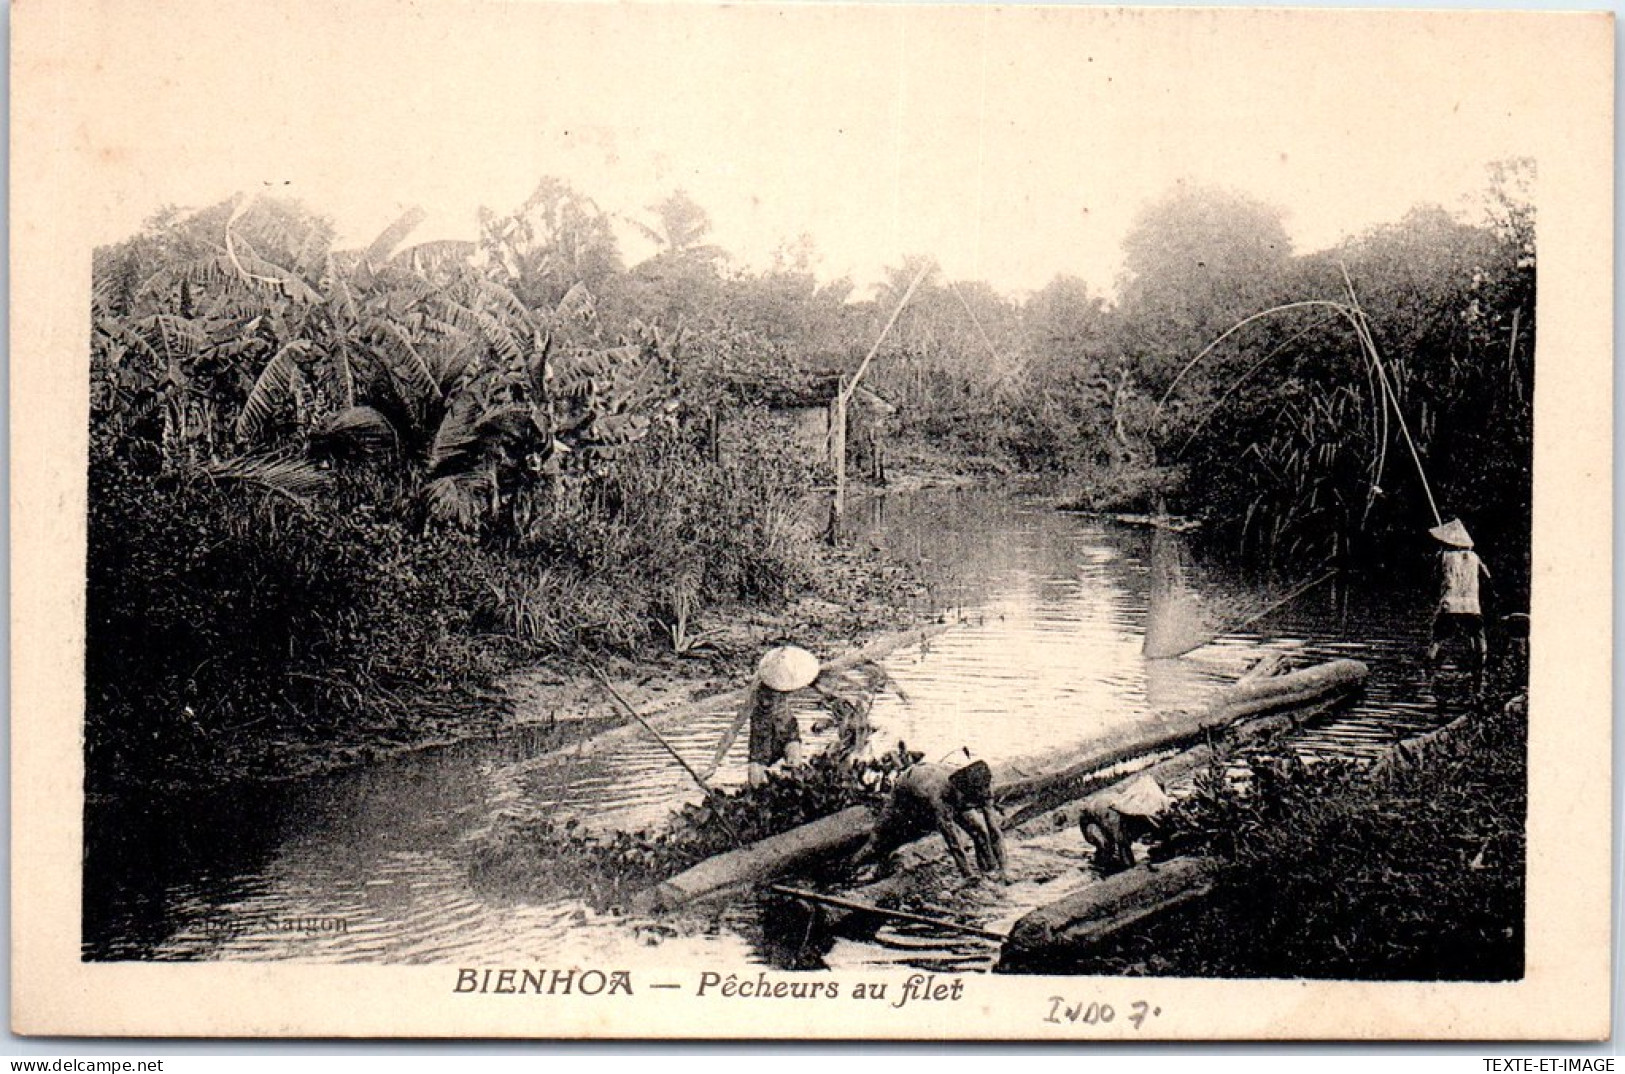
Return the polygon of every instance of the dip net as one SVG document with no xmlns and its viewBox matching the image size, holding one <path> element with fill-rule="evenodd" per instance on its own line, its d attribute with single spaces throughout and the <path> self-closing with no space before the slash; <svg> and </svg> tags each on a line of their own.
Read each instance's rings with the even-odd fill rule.
<svg viewBox="0 0 1625 1074">
<path fill-rule="evenodd" d="M 1243 594 L 1221 588 L 1205 578 L 1192 557 L 1181 535 L 1159 519 L 1153 519 L 1150 561 L 1150 590 L 1142 652 L 1148 659 L 1168 659 L 1185 655 L 1225 635 L 1255 624 L 1274 611 L 1334 577 L 1337 572 L 1328 570 L 1296 586 L 1255 594 Z"/>
<path fill-rule="evenodd" d="M 1180 656 L 1209 643 L 1219 635 L 1226 617 L 1224 607 L 1216 607 L 1199 592 L 1195 584 L 1196 572 L 1189 553 L 1177 535 L 1160 525 L 1153 524 L 1150 561 L 1150 591 L 1142 652 L 1149 659 L 1164 659 Z"/>
</svg>

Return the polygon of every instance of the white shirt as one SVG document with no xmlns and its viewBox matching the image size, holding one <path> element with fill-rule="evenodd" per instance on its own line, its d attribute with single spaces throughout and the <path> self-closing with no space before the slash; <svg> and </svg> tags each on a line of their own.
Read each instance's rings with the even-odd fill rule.
<svg viewBox="0 0 1625 1074">
<path fill-rule="evenodd" d="M 1479 591 L 1479 578 L 1481 573 L 1488 574 L 1482 561 L 1472 550 L 1459 550 L 1442 553 L 1443 579 L 1443 590 L 1440 603 L 1440 612 L 1455 614 L 1481 614 Z"/>
</svg>

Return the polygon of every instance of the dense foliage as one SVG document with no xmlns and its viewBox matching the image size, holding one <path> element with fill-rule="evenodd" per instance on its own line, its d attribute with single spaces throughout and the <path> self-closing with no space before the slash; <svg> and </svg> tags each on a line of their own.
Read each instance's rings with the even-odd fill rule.
<svg viewBox="0 0 1625 1074">
<path fill-rule="evenodd" d="M 622 271 L 606 218 L 584 199 L 551 181 L 511 216 L 485 215 L 480 242 L 402 245 L 417 221 L 411 213 L 363 250 L 336 250 L 330 226 L 295 203 L 240 199 L 193 214 L 163 213 L 138 237 L 96 253 L 93 298 L 87 733 L 91 786 L 275 768 L 262 746 L 366 733 L 393 741 L 442 708 L 490 712 L 478 684 L 524 655 L 687 646 L 700 609 L 727 601 L 781 601 L 808 583 L 819 552 L 799 512 L 818 465 L 789 451 L 744 401 L 725 394 L 719 347 L 694 345 L 682 317 L 656 325 L 627 310 L 662 309 L 665 275 Z M 716 267 L 683 244 L 654 259 L 705 276 Z M 719 452 L 715 413 L 726 403 L 747 431 Z"/>
<path fill-rule="evenodd" d="M 1246 794 L 1218 771 L 1202 781 L 1197 793 L 1182 801 L 1159 854 L 1209 853 L 1226 865 L 1211 898 L 1161 916 L 1091 953 L 1068 971 L 1234 977 L 1509 980 L 1523 975 L 1527 788 L 1527 708 L 1500 704 L 1485 703 L 1452 735 L 1375 773 L 1348 762 L 1307 768 L 1291 757 L 1250 756 L 1253 778 Z"/>
<path fill-rule="evenodd" d="M 1477 217 L 1425 206 L 1328 251 L 1294 255 L 1278 210 L 1224 190 L 1182 187 L 1146 207 L 1125 243 L 1125 267 L 1113 305 L 1075 279 L 1060 277 L 1019 305 L 981 286 L 928 279 L 899 322 L 888 362 L 875 375 L 914 433 L 954 446 L 961 456 L 1062 475 L 1072 502 L 1095 508 L 1168 509 L 1202 518 L 1209 541 L 1256 564 L 1295 567 L 1424 561 L 1432 510 L 1466 520 L 1514 606 L 1527 593 L 1535 328 L 1535 232 L 1529 192 L 1533 166 L 1522 161 L 1494 166 Z M 901 289 L 907 266 L 880 295 L 881 306 Z"/>
<path fill-rule="evenodd" d="M 407 244 L 420 218 L 411 212 L 362 249 L 339 249 L 331 224 L 298 204 L 261 197 L 157 216 L 139 236 L 95 252 L 91 318 L 91 512 L 87 705 L 94 782 L 136 769 L 136 757 L 208 755 L 233 728 L 267 725 L 319 738 L 337 727 L 461 692 L 506 660 L 578 649 L 692 648 L 696 614 L 729 601 L 777 602 L 805 587 L 825 564 L 808 495 L 828 480 L 822 450 L 787 436 L 786 407 L 811 411 L 854 369 L 908 294 L 864 382 L 890 406 L 897 451 L 962 470 L 1048 472 L 1088 507 L 1167 507 L 1204 518 L 1217 544 L 1265 564 L 1420 560 L 1430 492 L 1442 513 L 1464 517 L 1514 606 L 1528 578 L 1535 265 L 1528 164 L 1496 167 L 1479 220 L 1425 208 L 1328 252 L 1293 255 L 1278 210 L 1224 191 L 1185 187 L 1148 206 L 1125 244 L 1125 271 L 1115 303 L 1066 276 L 1019 302 L 982 283 L 944 279 L 925 258 L 898 265 L 870 300 L 854 300 L 850 281 L 820 282 L 810 241 L 788 244 L 765 271 L 740 270 L 710 241 L 706 211 L 680 192 L 649 209 L 654 256 L 627 267 L 608 213 L 553 179 L 510 213 L 482 212 L 478 241 Z M 883 474 L 874 427 L 852 424 L 853 473 Z"/>
</svg>

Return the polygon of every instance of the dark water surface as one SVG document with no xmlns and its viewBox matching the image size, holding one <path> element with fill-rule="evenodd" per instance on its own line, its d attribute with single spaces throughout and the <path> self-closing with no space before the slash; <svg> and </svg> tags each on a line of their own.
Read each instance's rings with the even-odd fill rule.
<svg viewBox="0 0 1625 1074">
<path fill-rule="evenodd" d="M 309 781 L 197 799 L 100 804 L 87 809 L 83 949 L 85 959 L 235 959 L 549 966 L 696 965 L 699 961 L 805 965 L 807 952 L 784 950 L 777 941 L 795 928 L 773 917 L 785 908 L 745 899 L 704 919 L 654 922 L 602 916 L 576 901 L 526 902 L 478 891 L 468 879 L 472 854 L 494 827 L 513 818 L 574 816 L 594 828 L 653 828 L 693 794 L 686 777 L 653 742 L 528 774 L 534 745 L 517 735 L 431 751 Z M 929 608 L 961 622 L 923 648 L 902 649 L 885 662 L 898 687 L 875 700 L 875 749 L 890 749 L 900 738 L 933 760 L 963 751 L 992 760 L 1036 756 L 1085 743 L 1100 733 L 1202 703 L 1269 649 L 1304 660 L 1351 655 L 1373 667 L 1368 690 L 1352 708 L 1299 737 L 1306 758 L 1369 754 L 1446 718 L 1420 662 L 1428 594 L 1355 592 L 1323 586 L 1237 635 L 1175 660 L 1147 661 L 1140 655 L 1148 598 L 1150 530 L 1059 513 L 1008 495 L 960 491 L 886 497 L 861 510 L 861 539 L 918 563 L 932 581 Z M 934 908 L 997 931 L 1080 880 L 1088 858 L 1074 830 L 1013 843 L 1011 887 L 948 885 Z M 986 968 L 997 953 L 984 941 L 947 938 L 929 929 L 888 927 L 864 942 L 837 940 L 811 960 L 834 967 Z M 732 713 L 720 710 L 669 735 L 696 762 L 705 758 Z M 1258 606 L 1268 597 L 1214 573 L 1196 577 L 1206 592 Z M 724 784 L 742 779 L 742 742 L 717 778 Z"/>
</svg>

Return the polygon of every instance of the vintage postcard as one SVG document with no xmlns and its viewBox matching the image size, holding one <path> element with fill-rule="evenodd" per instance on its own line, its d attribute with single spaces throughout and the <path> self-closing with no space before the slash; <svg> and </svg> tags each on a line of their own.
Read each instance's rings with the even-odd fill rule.
<svg viewBox="0 0 1625 1074">
<path fill-rule="evenodd" d="M 12 1026 L 57 1035 L 1020 1040 L 1602 1038 L 1609 1035 L 1613 23 L 1608 14 L 897 4 L 23 0 L 12 16 Z"/>
</svg>

